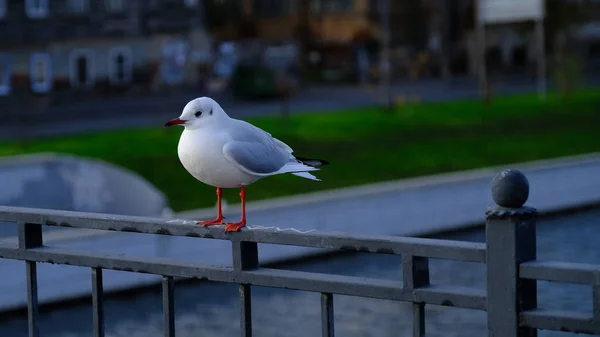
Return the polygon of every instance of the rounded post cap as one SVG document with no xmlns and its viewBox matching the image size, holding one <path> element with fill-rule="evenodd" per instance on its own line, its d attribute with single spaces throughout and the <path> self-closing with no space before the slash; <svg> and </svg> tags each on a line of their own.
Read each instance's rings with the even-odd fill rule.
<svg viewBox="0 0 600 337">
<path fill-rule="evenodd" d="M 527 200 L 529 195 L 529 184 L 525 175 L 520 171 L 513 169 L 508 169 L 500 172 L 493 178 L 492 185 L 492 197 L 496 204 L 505 208 L 521 208 Z"/>
</svg>

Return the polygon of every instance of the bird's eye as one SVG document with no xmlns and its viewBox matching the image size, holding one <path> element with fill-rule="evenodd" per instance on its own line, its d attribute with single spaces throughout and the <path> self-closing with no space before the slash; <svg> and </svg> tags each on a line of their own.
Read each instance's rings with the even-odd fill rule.
<svg viewBox="0 0 600 337">
<path fill-rule="evenodd" d="M 195 114 L 196 117 L 200 117 L 202 115 L 202 111 L 197 111 Z"/>
</svg>

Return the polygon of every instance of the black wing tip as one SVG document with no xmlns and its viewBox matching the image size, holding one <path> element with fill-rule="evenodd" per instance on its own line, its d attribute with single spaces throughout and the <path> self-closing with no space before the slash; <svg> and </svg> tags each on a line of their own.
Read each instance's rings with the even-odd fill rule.
<svg viewBox="0 0 600 337">
<path fill-rule="evenodd" d="M 296 156 L 296 159 L 306 165 L 313 166 L 313 167 L 329 165 L 330 164 L 327 160 L 317 159 L 308 158 L 300 157 Z"/>
</svg>

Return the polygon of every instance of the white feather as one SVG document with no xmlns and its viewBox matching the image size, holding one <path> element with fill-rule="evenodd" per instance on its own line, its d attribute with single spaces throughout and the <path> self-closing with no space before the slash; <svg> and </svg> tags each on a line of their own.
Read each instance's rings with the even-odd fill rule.
<svg viewBox="0 0 600 337">
<path fill-rule="evenodd" d="M 295 173 L 291 173 L 291 174 L 308 179 L 314 180 L 317 181 L 321 181 L 321 179 L 319 179 L 315 176 L 307 172 L 293 172 Z"/>
<path fill-rule="evenodd" d="M 295 162 L 289 162 L 282 167 L 282 168 L 275 172 L 270 174 L 265 174 L 268 175 L 272 175 L 286 173 L 304 172 L 309 171 L 314 171 L 319 170 L 321 169 L 317 168 L 297 162 L 293 161 Z"/>
</svg>

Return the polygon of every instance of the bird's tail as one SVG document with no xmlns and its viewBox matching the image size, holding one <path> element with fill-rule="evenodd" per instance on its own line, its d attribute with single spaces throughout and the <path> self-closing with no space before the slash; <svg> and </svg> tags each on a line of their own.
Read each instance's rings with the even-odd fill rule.
<svg viewBox="0 0 600 337">
<path fill-rule="evenodd" d="M 317 181 L 321 181 L 322 180 L 318 178 L 312 174 L 308 172 L 293 172 L 295 173 L 290 173 L 292 174 L 296 176 L 297 176 L 308 179 Z"/>
<path fill-rule="evenodd" d="M 311 170 L 318 170 L 318 168 L 316 167 L 327 165 L 329 164 L 329 162 L 324 160 L 318 159 L 313 159 L 295 156 L 296 159 L 300 164 L 308 166 Z M 293 172 L 292 174 L 300 177 L 316 181 L 321 181 L 321 179 L 319 179 L 311 173 L 307 172 L 308 170 L 300 172 Z"/>
<path fill-rule="evenodd" d="M 314 167 L 329 165 L 329 162 L 325 160 L 317 159 L 313 159 L 295 156 L 296 159 L 303 164 Z"/>
</svg>

